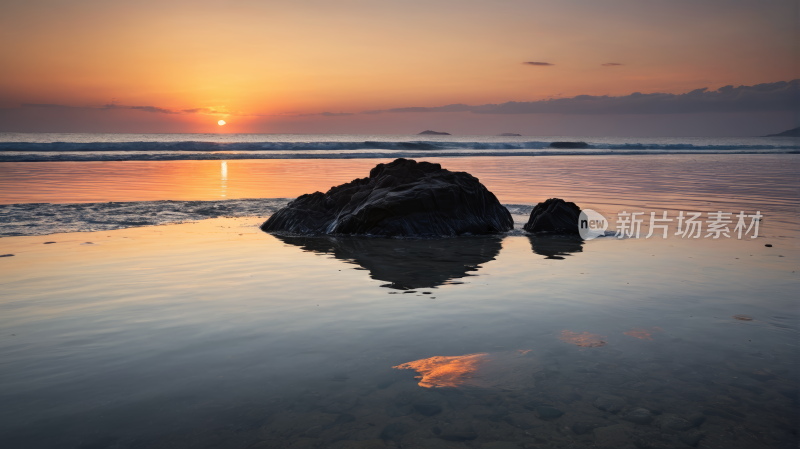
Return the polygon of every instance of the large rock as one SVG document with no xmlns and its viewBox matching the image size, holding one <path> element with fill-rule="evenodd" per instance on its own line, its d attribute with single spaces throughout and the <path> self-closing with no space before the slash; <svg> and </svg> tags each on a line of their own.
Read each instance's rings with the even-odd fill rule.
<svg viewBox="0 0 800 449">
<path fill-rule="evenodd" d="M 523 227 L 524 230 L 532 233 L 539 233 L 541 232 L 563 234 L 579 234 L 579 218 L 581 210 L 575 203 L 569 202 L 556 198 L 552 198 L 538 204 L 533 208 L 528 222 Z"/>
<path fill-rule="evenodd" d="M 310 235 L 329 235 L 334 234 L 392 236 L 453 236 L 467 234 L 480 235 L 504 232 L 513 229 L 513 220 L 508 210 L 500 204 L 496 197 L 481 184 L 478 179 L 465 172 L 451 172 L 436 164 L 399 158 L 388 164 L 379 164 L 371 170 L 368 178 L 356 179 L 348 183 L 332 188 L 326 193 L 317 192 L 300 196 L 270 217 L 261 227 L 262 231 Z"/>
</svg>

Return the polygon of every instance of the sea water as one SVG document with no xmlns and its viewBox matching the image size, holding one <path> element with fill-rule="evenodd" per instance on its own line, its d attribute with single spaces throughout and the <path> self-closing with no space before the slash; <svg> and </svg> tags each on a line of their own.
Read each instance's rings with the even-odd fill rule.
<svg viewBox="0 0 800 449">
<path fill-rule="evenodd" d="M 438 158 L 443 167 L 472 172 L 514 213 L 516 231 L 497 236 L 427 240 L 342 237 L 326 238 L 273 236 L 257 230 L 262 220 L 292 197 L 360 177 L 381 160 L 42 162 L 0 164 L 2 230 L 0 275 L 0 440 L 4 447 L 136 448 L 141 447 L 685 447 L 797 447 L 798 400 L 798 197 L 800 156 L 789 154 L 749 155 L 694 155 Z M 548 236 L 529 236 L 520 231 L 533 203 L 559 196 L 614 219 L 622 210 L 674 214 L 684 211 L 762 214 L 758 236 L 689 239 L 671 232 L 667 238 L 617 238 L 612 235 L 588 241 Z"/>
</svg>

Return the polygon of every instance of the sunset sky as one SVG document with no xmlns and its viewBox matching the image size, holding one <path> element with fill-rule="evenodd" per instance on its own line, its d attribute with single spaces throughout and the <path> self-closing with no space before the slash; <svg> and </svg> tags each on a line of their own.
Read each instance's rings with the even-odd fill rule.
<svg viewBox="0 0 800 449">
<path fill-rule="evenodd" d="M 720 1 L 578 0 L 537 1 L 377 0 L 210 1 L 4 0 L 0 8 L 0 131 L 115 132 L 415 133 L 430 128 L 464 135 L 508 132 L 535 135 L 754 135 L 782 131 L 797 125 L 797 95 L 798 61 L 797 0 Z M 675 94 L 640 97 L 632 94 Z"/>
</svg>

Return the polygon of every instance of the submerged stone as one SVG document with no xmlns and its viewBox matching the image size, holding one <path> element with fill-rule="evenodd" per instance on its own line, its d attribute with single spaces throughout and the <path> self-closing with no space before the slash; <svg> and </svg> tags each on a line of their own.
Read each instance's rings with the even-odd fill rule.
<svg viewBox="0 0 800 449">
<path fill-rule="evenodd" d="M 513 229 L 513 219 L 510 213 L 478 179 L 465 172 L 451 172 L 436 164 L 399 158 L 388 164 L 379 164 L 371 170 L 368 178 L 361 178 L 332 188 L 326 193 L 317 192 L 300 196 L 270 217 L 261 227 L 262 231 L 310 235 L 329 235 L 334 234 L 392 236 L 419 236 L 434 237 L 470 234 L 483 235 L 504 232 Z"/>
<path fill-rule="evenodd" d="M 653 418 L 649 410 L 642 408 L 638 408 L 626 414 L 622 419 L 638 424 L 644 425 L 650 423 Z"/>
<path fill-rule="evenodd" d="M 528 232 L 533 233 L 579 234 L 579 217 L 582 210 L 575 203 L 556 198 L 551 198 L 543 202 L 539 203 L 533 208 L 528 222 L 524 225 L 523 229 Z"/>
<path fill-rule="evenodd" d="M 535 408 L 536 415 L 541 419 L 548 420 L 553 420 L 558 418 L 563 415 L 564 412 L 555 408 L 547 406 L 539 406 Z"/>
<path fill-rule="evenodd" d="M 610 413 L 616 413 L 622 410 L 626 405 L 625 401 L 621 398 L 614 396 L 609 395 L 605 395 L 597 398 L 593 405 L 597 408 L 601 410 L 606 411 Z"/>
</svg>

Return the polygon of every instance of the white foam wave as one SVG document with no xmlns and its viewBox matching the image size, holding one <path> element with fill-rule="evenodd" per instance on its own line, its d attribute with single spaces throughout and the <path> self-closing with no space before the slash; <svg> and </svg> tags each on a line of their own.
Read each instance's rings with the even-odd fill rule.
<svg viewBox="0 0 800 449">
<path fill-rule="evenodd" d="M 474 156 L 488 155 L 495 156 L 599 155 L 624 154 L 769 153 L 798 153 L 800 146 L 795 140 L 782 145 L 750 143 L 739 145 L 703 145 L 688 143 L 629 143 L 587 142 L 589 147 L 581 149 L 556 149 L 550 147 L 551 141 L 501 142 L 471 141 L 383 141 L 260 142 L 205 142 L 201 141 L 139 142 L 0 142 L 0 162 L 80 161 L 133 160 L 200 160 L 233 159 L 311 159 Z"/>
</svg>

